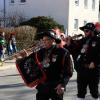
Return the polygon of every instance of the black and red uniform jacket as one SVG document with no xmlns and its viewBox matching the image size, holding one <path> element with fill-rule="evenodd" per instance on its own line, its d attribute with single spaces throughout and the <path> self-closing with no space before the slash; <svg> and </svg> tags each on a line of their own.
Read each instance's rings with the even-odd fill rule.
<svg viewBox="0 0 100 100">
<path fill-rule="evenodd" d="M 42 68 L 44 71 L 46 75 L 46 80 L 42 83 L 41 83 L 36 87 L 39 91 L 40 90 L 44 87 L 49 88 L 54 88 L 59 84 L 61 84 L 65 87 L 69 80 L 72 75 L 72 62 L 70 57 L 70 53 L 68 52 L 69 51 L 63 48 L 59 48 L 55 46 L 52 46 L 52 47 L 48 49 L 48 50 L 44 48 L 38 51 L 37 54 L 38 61 L 42 64 Z M 46 64 L 43 63 L 45 58 L 46 61 L 49 57 L 48 67 L 43 66 Z M 46 53 L 48 54 L 49 51 L 49 55 L 46 59 L 45 56 L 46 58 Z M 45 92 L 45 88 L 44 89 Z"/>
</svg>

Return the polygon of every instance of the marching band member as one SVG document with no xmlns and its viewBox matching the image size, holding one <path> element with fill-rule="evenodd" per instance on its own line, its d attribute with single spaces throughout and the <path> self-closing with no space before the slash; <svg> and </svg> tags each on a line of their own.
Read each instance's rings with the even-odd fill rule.
<svg viewBox="0 0 100 100">
<path fill-rule="evenodd" d="M 74 55 L 73 58 L 74 58 L 75 68 L 77 72 L 77 90 L 78 88 L 77 100 L 85 100 L 85 96 L 87 92 L 87 86 L 89 86 L 90 92 L 92 96 L 94 99 L 95 100 L 99 100 L 99 93 L 98 89 L 99 81 L 99 68 L 98 64 L 100 63 L 99 54 L 100 56 L 100 37 L 97 37 L 95 31 L 96 33 L 95 29 L 95 25 L 92 23 L 88 23 L 84 26 L 79 28 L 84 32 L 85 36 L 85 37 L 79 40 L 71 40 L 69 47 L 71 47 L 72 54 Z"/>
<path fill-rule="evenodd" d="M 55 32 L 51 30 L 47 31 L 41 32 L 41 35 L 43 39 L 44 46 L 45 47 L 37 52 L 37 56 L 39 61 L 42 65 L 43 69 L 46 75 L 46 80 L 36 86 L 37 92 L 36 96 L 36 100 L 50 100 L 48 99 L 55 100 L 63 100 L 63 98 L 64 90 L 69 80 L 72 75 L 72 66 L 71 62 L 72 62 L 70 57 L 70 53 L 66 49 L 62 48 L 58 47 L 60 48 L 57 47 L 57 42 L 59 42 L 55 36 Z"/>
</svg>

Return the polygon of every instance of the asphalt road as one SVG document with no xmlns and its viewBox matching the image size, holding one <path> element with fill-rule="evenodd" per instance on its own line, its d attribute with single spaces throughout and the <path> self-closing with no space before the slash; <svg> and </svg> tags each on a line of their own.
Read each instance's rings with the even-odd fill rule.
<svg viewBox="0 0 100 100">
<path fill-rule="evenodd" d="M 15 66 L 15 65 L 14 61 L 6 61 L 8 62 L 4 63 L 4 66 L 0 66 L 0 100 L 37 100 L 35 99 L 36 89 L 34 88 L 30 88 L 25 85 Z M 67 86 L 66 87 L 66 91 L 64 95 L 64 100 L 76 100 L 77 89 L 76 78 L 76 72 L 74 72 L 73 76 L 70 80 Z M 89 90 L 88 91 L 88 92 L 86 96 L 86 100 L 93 100 L 90 95 Z"/>
</svg>

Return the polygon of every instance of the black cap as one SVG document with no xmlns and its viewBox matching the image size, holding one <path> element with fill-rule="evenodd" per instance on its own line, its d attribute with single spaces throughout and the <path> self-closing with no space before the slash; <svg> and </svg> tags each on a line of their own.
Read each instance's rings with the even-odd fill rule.
<svg viewBox="0 0 100 100">
<path fill-rule="evenodd" d="M 81 27 L 78 28 L 83 31 L 86 29 L 93 31 L 95 29 L 95 25 L 92 23 L 87 23 L 87 24 Z"/>
<path fill-rule="evenodd" d="M 52 30 L 45 30 L 47 31 L 43 31 L 38 34 L 40 37 L 47 36 L 55 40 L 55 41 L 58 45 L 61 41 L 61 39 L 59 38 L 57 38 L 56 33 Z"/>
</svg>

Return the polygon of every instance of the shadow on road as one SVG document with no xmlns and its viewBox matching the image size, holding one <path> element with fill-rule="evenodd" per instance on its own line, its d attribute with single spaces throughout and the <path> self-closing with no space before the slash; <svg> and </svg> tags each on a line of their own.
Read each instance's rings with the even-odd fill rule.
<svg viewBox="0 0 100 100">
<path fill-rule="evenodd" d="M 1 76 L 0 77 L 4 77 L 15 76 L 19 76 L 19 74 L 15 74 L 11 75 L 7 75 Z"/>
<path fill-rule="evenodd" d="M 3 85 L 0 85 L 0 89 L 5 89 L 12 88 L 21 87 L 26 86 L 22 83 L 18 83 L 16 84 Z"/>
</svg>

